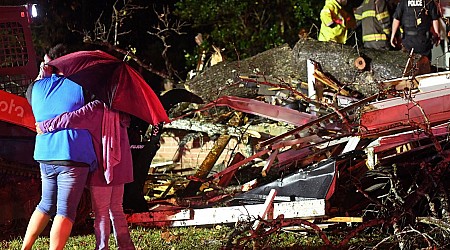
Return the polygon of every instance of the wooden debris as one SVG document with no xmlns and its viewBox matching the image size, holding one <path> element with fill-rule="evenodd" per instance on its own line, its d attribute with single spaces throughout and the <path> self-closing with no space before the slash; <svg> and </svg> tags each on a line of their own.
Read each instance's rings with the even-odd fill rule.
<svg viewBox="0 0 450 250">
<path fill-rule="evenodd" d="M 237 170 L 236 168 L 235 170 L 221 176 L 221 177 L 217 185 L 221 187 L 226 187 L 228 186 Z M 238 152 L 234 157 L 230 164 L 231 165 L 233 165 L 245 159 L 245 157 L 242 153 Z"/>
<path fill-rule="evenodd" d="M 342 87 L 337 84 L 339 83 L 337 83 L 327 76 L 322 72 L 319 70 L 315 70 L 314 75 L 316 78 L 318 80 L 327 86 L 338 92 L 338 93 L 346 96 L 350 96 L 350 93 Z"/>
<path fill-rule="evenodd" d="M 277 149 L 275 149 L 270 155 L 263 168 L 261 173 L 263 177 L 267 176 L 268 173 L 278 154 L 279 150 Z"/>
</svg>

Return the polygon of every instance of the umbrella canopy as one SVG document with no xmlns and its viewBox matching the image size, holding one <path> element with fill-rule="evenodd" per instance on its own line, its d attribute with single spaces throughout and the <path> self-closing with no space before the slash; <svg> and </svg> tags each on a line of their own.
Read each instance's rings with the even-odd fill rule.
<svg viewBox="0 0 450 250">
<path fill-rule="evenodd" d="M 169 122 L 169 119 L 160 101 L 155 93 L 139 73 L 126 63 L 107 53 L 99 50 L 93 51 L 80 51 L 68 54 L 51 61 L 48 64 L 57 68 L 69 79 L 77 83 L 100 99 L 112 108 L 118 110 L 131 114 L 153 125 L 163 122 Z"/>
</svg>

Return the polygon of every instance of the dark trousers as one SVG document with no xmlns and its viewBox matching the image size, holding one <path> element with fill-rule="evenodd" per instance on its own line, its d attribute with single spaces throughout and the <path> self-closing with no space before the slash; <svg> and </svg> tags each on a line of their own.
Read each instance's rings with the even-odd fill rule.
<svg viewBox="0 0 450 250">
<path fill-rule="evenodd" d="M 410 52 L 414 47 L 414 53 L 422 55 L 428 57 L 430 61 L 431 59 L 431 55 L 432 45 L 433 47 L 432 41 L 429 36 L 430 35 L 424 34 L 411 35 L 405 34 L 405 35 L 402 41 L 403 45 L 408 52 Z"/>
</svg>

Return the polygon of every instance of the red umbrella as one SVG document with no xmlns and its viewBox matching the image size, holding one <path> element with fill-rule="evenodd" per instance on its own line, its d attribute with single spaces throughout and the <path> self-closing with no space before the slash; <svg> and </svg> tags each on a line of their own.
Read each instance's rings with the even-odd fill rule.
<svg viewBox="0 0 450 250">
<path fill-rule="evenodd" d="M 67 77 L 80 85 L 87 90 L 96 95 L 97 98 L 108 104 L 111 108 L 125 112 L 140 118 L 153 125 L 163 122 L 169 122 L 169 119 L 160 101 L 154 92 L 139 73 L 126 63 L 107 53 L 99 50 L 94 51 L 82 51 L 74 52 L 50 61 L 48 64 L 57 68 Z"/>
</svg>

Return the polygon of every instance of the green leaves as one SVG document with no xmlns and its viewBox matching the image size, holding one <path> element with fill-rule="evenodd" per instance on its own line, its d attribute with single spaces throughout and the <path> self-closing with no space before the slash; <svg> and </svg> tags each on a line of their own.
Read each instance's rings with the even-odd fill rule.
<svg viewBox="0 0 450 250">
<path fill-rule="evenodd" d="M 225 48 L 224 55 L 231 59 L 244 58 L 278 46 L 285 43 L 294 44 L 298 39 L 298 33 L 301 28 L 309 28 L 313 23 L 320 24 L 319 13 L 323 5 L 323 0 L 315 2 L 308 0 L 262 0 L 258 1 L 226 0 L 222 1 L 206 0 L 202 1 L 194 0 L 183 0 L 176 4 L 176 14 L 184 21 L 189 23 L 200 32 L 209 34 L 209 43 L 221 48 Z"/>
</svg>

